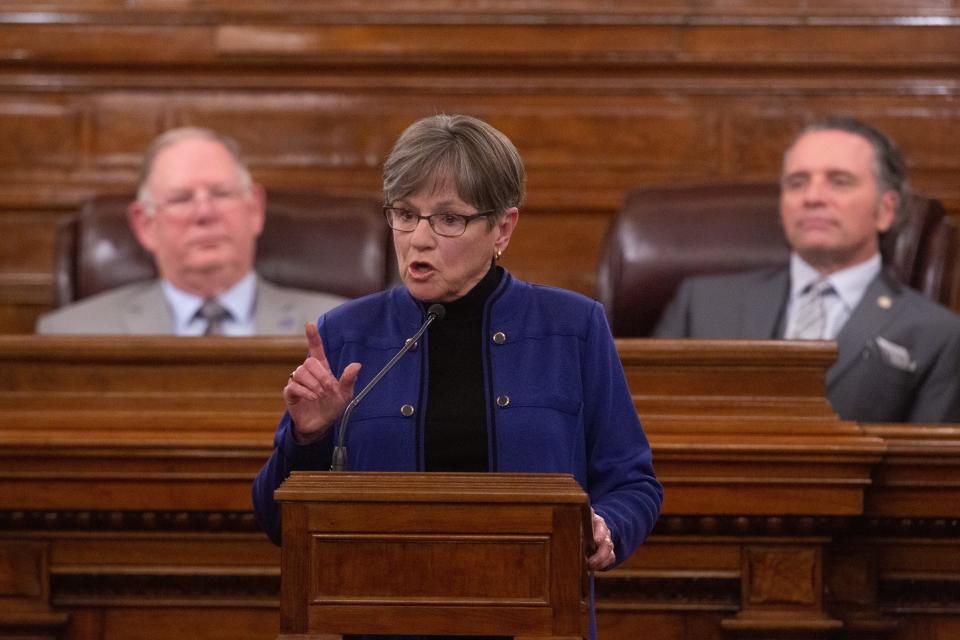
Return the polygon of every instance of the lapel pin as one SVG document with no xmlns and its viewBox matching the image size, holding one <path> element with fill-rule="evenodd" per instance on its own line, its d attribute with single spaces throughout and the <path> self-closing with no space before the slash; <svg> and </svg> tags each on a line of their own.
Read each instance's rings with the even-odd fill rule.
<svg viewBox="0 0 960 640">
<path fill-rule="evenodd" d="M 885 309 L 890 309 L 892 306 L 892 301 L 890 297 L 885 295 L 882 295 L 877 298 L 877 304 L 880 308 Z"/>
</svg>

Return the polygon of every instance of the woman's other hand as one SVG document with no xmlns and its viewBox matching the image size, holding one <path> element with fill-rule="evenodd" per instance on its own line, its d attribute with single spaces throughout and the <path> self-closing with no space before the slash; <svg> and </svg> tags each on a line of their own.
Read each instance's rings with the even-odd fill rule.
<svg viewBox="0 0 960 640">
<path fill-rule="evenodd" d="M 588 569 L 592 571 L 598 571 L 606 569 L 613 565 L 616 561 L 616 557 L 613 543 L 610 531 L 602 517 L 595 513 L 591 507 L 592 532 L 596 548 L 595 552 L 587 559 Z"/>
</svg>

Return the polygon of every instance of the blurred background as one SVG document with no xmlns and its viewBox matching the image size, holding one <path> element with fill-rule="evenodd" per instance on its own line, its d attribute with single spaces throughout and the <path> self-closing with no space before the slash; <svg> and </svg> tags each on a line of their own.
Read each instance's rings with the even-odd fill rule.
<svg viewBox="0 0 960 640">
<path fill-rule="evenodd" d="M 949 0 L 815 1 L 793 0 L 626 0 L 374 0 L 367 2 L 246 0 L 70 0 L 0 2 L 0 333 L 31 332 L 36 316 L 52 304 L 53 233 L 58 221 L 96 193 L 131 191 L 144 147 L 163 129 L 181 125 L 210 126 L 239 140 L 257 178 L 269 188 L 303 187 L 378 195 L 381 163 L 398 134 L 415 119 L 438 112 L 471 114 L 487 120 L 513 138 L 529 167 L 528 195 L 520 229 L 503 262 L 520 277 L 591 293 L 602 234 L 627 189 L 645 185 L 776 179 L 783 147 L 802 124 L 819 114 L 844 113 L 864 118 L 901 143 L 915 188 L 942 201 L 952 217 L 960 213 L 960 4 Z"/>
</svg>

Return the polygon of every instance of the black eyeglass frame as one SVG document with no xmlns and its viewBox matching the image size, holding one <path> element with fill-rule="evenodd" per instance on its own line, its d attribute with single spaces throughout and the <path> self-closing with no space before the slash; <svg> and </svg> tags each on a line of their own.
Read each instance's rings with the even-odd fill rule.
<svg viewBox="0 0 960 640">
<path fill-rule="evenodd" d="M 477 219 L 494 215 L 499 211 L 496 209 L 484 211 L 469 215 L 454 213 L 437 213 L 426 216 L 416 214 L 411 210 L 396 206 L 384 205 L 382 209 L 385 219 L 389 227 L 393 230 L 408 233 L 414 231 L 421 220 L 426 220 L 430 226 L 431 230 L 444 237 L 459 237 L 464 234 L 470 222 Z M 453 235 L 439 231 L 435 225 L 435 219 L 441 216 L 454 216 L 463 220 L 464 224 L 461 232 L 457 234 Z M 410 229 L 398 229 L 391 224 L 391 215 L 390 211 L 402 211 L 416 216 L 417 220 L 415 225 Z"/>
</svg>

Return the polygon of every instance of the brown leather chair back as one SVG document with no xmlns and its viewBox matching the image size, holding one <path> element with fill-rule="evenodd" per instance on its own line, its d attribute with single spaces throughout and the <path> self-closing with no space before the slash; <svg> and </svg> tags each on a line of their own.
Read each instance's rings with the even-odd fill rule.
<svg viewBox="0 0 960 640">
<path fill-rule="evenodd" d="M 641 188 L 630 191 L 606 234 L 597 273 L 596 296 L 604 304 L 613 333 L 618 337 L 650 335 L 682 280 L 697 274 L 728 273 L 787 263 L 789 252 L 779 221 L 779 186 L 775 183 L 701 185 L 682 187 Z M 945 216 L 942 205 L 937 201 L 913 195 L 904 224 L 884 236 L 881 248 L 887 265 L 899 280 L 943 304 L 952 304 L 958 285 L 957 227 Z"/>
<path fill-rule="evenodd" d="M 395 281 L 396 265 L 388 227 L 384 224 L 378 199 L 356 196 L 342 196 L 302 190 L 298 191 L 271 191 L 267 197 L 266 223 L 257 245 L 256 270 L 265 278 L 278 285 L 332 293 L 348 297 L 355 297 L 383 289 Z M 100 195 L 84 203 L 80 211 L 59 226 L 55 240 L 55 305 L 59 307 L 106 290 L 137 281 L 154 278 L 158 275 L 152 258 L 139 244 L 126 218 L 126 209 L 133 195 Z"/>
</svg>

